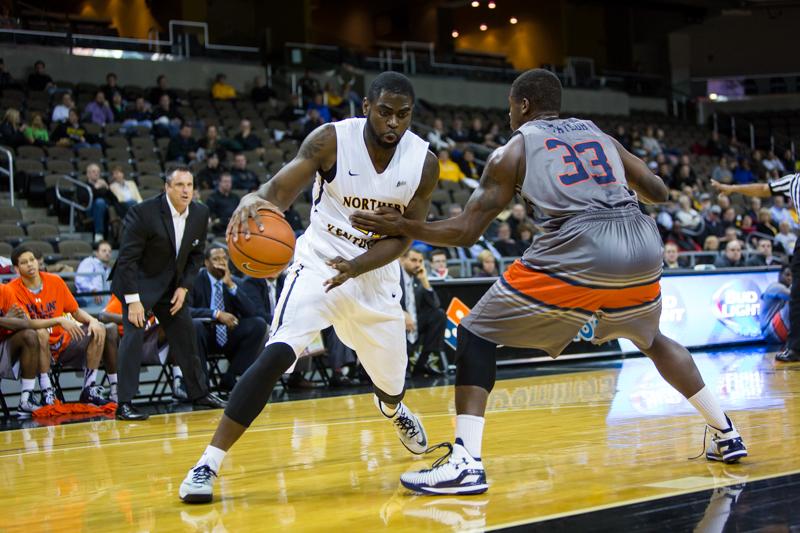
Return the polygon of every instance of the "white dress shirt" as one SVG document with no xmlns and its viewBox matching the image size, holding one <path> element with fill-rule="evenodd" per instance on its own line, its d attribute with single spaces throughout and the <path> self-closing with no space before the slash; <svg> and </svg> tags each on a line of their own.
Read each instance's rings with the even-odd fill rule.
<svg viewBox="0 0 800 533">
<path fill-rule="evenodd" d="M 189 206 L 181 213 L 179 213 L 172 204 L 168 195 L 165 195 L 172 216 L 172 220 L 175 236 L 176 258 L 179 254 L 180 248 L 188 216 L 189 210 Z M 141 301 L 138 293 L 133 294 L 125 294 L 125 302 L 128 304 Z"/>
</svg>

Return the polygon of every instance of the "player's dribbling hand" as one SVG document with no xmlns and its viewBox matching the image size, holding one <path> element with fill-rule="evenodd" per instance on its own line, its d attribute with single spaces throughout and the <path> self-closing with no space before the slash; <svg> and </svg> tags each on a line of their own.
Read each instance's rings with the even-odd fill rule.
<svg viewBox="0 0 800 533">
<path fill-rule="evenodd" d="M 133 302 L 128 305 L 128 321 L 136 327 L 140 328 L 144 327 L 145 321 L 145 314 L 143 306 L 140 302 Z"/>
<path fill-rule="evenodd" d="M 232 215 L 226 231 L 226 239 L 232 238 L 234 242 L 238 240 L 238 235 L 240 231 L 244 233 L 245 239 L 249 239 L 250 235 L 249 224 L 249 219 L 254 219 L 258 220 L 258 210 L 263 209 L 271 211 L 283 216 L 282 212 L 278 207 L 254 193 L 249 193 L 243 197 L 239 205 Z M 259 232 L 264 232 L 264 226 L 259 223 L 258 226 Z"/>
<path fill-rule="evenodd" d="M 373 234 L 393 236 L 401 234 L 401 225 L 404 219 L 401 213 L 397 209 L 390 207 L 384 206 L 372 211 L 357 211 L 350 216 L 350 221 L 354 227 Z"/>
<path fill-rule="evenodd" d="M 325 281 L 323 284 L 326 293 L 334 288 L 339 286 L 349 279 L 357 277 L 360 273 L 355 262 L 346 260 L 339 256 L 338 256 L 332 260 L 326 261 L 327 265 L 339 271 L 339 274 Z"/>
</svg>

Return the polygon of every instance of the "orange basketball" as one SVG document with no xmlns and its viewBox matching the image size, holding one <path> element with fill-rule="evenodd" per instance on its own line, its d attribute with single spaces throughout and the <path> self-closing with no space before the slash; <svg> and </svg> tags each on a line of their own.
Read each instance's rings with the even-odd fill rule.
<svg viewBox="0 0 800 533">
<path fill-rule="evenodd" d="M 293 230 L 284 217 L 268 210 L 263 209 L 258 211 L 260 221 L 264 228 L 264 232 L 259 232 L 257 222 L 253 219 L 249 219 L 250 238 L 246 240 L 243 232 L 238 232 L 238 241 L 228 238 L 228 243 L 230 258 L 241 272 L 254 278 L 264 278 L 277 275 L 290 263 L 293 256 L 295 244 L 295 236 Z"/>
</svg>

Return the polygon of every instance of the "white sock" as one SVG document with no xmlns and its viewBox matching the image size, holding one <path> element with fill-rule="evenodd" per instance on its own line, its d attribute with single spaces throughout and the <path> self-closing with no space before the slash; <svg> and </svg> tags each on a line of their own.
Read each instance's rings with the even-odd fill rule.
<svg viewBox="0 0 800 533">
<path fill-rule="evenodd" d="M 117 384 L 117 374 L 115 373 L 110 373 L 108 374 L 107 374 L 109 381 L 111 385 Z"/>
<path fill-rule="evenodd" d="M 43 390 L 50 388 L 52 388 L 52 384 L 48 373 L 42 373 L 39 375 L 39 379 L 40 389 Z"/>
<path fill-rule="evenodd" d="M 29 379 L 22 378 L 21 381 L 21 387 L 23 392 L 28 391 L 33 391 L 35 387 L 36 380 L 35 378 Z"/>
<path fill-rule="evenodd" d="M 182 371 L 180 367 L 176 365 L 172 365 L 172 370 L 173 376 L 174 378 L 183 377 Z"/>
<path fill-rule="evenodd" d="M 196 467 L 206 465 L 210 467 L 215 473 L 218 472 L 225 457 L 227 452 L 209 444 L 203 454 L 195 466 Z"/>
<path fill-rule="evenodd" d="M 704 418 L 707 424 L 719 430 L 725 430 L 729 428 L 729 424 L 724 412 L 718 402 L 716 397 L 706 385 L 703 388 L 688 400 L 700 413 Z"/>
<path fill-rule="evenodd" d="M 478 459 L 481 457 L 482 437 L 485 422 L 485 418 L 471 415 L 457 415 L 456 420 L 456 439 L 460 439 L 468 453 L 474 458 Z"/>
<path fill-rule="evenodd" d="M 84 382 L 83 387 L 84 389 L 95 384 L 96 383 L 97 369 L 92 369 L 84 368 Z"/>
</svg>

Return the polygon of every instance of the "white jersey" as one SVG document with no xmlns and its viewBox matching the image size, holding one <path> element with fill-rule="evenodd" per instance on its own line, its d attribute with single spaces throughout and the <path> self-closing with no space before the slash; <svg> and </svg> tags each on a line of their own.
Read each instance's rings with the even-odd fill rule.
<svg viewBox="0 0 800 533">
<path fill-rule="evenodd" d="M 350 215 L 359 210 L 374 210 L 382 206 L 392 206 L 403 213 L 415 194 L 420 182 L 424 163 L 428 152 L 428 143 L 410 131 L 405 131 L 387 168 L 380 174 L 376 171 L 368 153 L 363 135 L 367 120 L 363 118 L 353 118 L 334 123 L 337 139 L 337 155 L 334 167 L 325 175 L 318 174 L 313 188 L 310 224 L 303 235 L 297 241 L 295 260 L 299 262 L 316 263 L 339 256 L 349 260 L 363 253 L 380 238 L 353 227 L 349 219 Z M 384 269 L 397 270 L 396 262 L 385 265 Z"/>
</svg>

